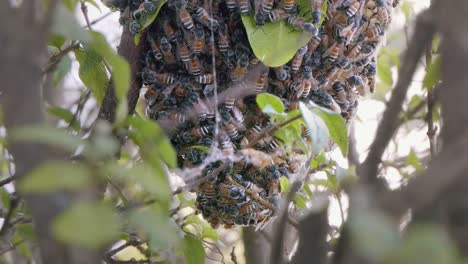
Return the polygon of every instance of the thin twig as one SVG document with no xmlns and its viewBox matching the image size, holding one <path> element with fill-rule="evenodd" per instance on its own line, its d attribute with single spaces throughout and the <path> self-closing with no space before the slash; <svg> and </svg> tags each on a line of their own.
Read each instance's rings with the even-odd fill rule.
<svg viewBox="0 0 468 264">
<path fill-rule="evenodd" d="M 276 131 L 290 124 L 295 121 L 300 119 L 303 116 L 300 114 L 288 119 L 277 125 L 273 124 L 269 126 L 264 129 L 250 142 L 249 143 L 246 148 L 251 148 L 255 146 L 259 141 L 266 137 L 272 136 Z"/>
<path fill-rule="evenodd" d="M 77 49 L 80 45 L 78 41 L 74 41 L 69 45 L 67 46 L 58 53 L 54 55 L 50 58 L 48 63 L 44 70 L 43 69 L 42 74 L 47 74 L 53 71 L 57 66 L 60 62 L 63 57 L 73 50 Z"/>
<path fill-rule="evenodd" d="M 414 73 L 418 65 L 418 60 L 423 54 L 425 49 L 426 43 L 430 42 L 434 33 L 434 26 L 430 19 L 430 12 L 427 10 L 421 13 L 418 17 L 413 38 L 405 54 L 399 73 L 399 78 L 394 89 L 390 100 L 384 113 L 381 121 L 376 132 L 376 136 L 370 148 L 369 154 L 364 162 L 358 169 L 358 173 L 362 180 L 375 185 L 380 186 L 377 176 L 378 167 L 381 162 L 381 158 L 386 148 L 398 126 L 398 116 L 401 110 L 403 102 L 405 98 Z"/>
<path fill-rule="evenodd" d="M 1 256 L 10 251 L 16 249 L 17 246 L 27 241 L 24 239 L 22 239 L 14 243 L 7 248 L 1 251 L 0 252 L 0 256 Z"/>
<path fill-rule="evenodd" d="M 8 177 L 0 181 L 0 187 L 2 187 L 7 184 L 15 180 L 16 180 L 16 175 L 14 175 L 9 177 Z"/>
<path fill-rule="evenodd" d="M 231 260 L 234 264 L 238 264 L 237 258 L 235 254 L 235 246 L 233 246 L 230 256 L 231 256 Z"/>
<path fill-rule="evenodd" d="M 87 24 L 81 27 L 85 28 L 93 25 L 94 25 L 98 23 L 103 20 L 109 16 L 113 14 L 113 12 L 109 12 L 96 19 L 90 22 L 89 25 Z"/>
<path fill-rule="evenodd" d="M 73 127 L 73 126 L 77 120 L 78 120 L 80 115 L 83 110 L 85 105 L 89 99 L 91 95 L 91 90 L 87 90 L 85 95 L 84 98 L 82 98 L 78 104 L 77 108 L 74 114 L 73 115 L 72 119 L 69 124 L 68 127 L 69 128 Z"/>
</svg>

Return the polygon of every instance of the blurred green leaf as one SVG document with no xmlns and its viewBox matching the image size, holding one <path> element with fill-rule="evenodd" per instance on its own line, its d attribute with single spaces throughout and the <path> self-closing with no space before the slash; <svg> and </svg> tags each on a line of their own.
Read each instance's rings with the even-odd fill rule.
<svg viewBox="0 0 468 264">
<path fill-rule="evenodd" d="M 457 254 L 455 245 L 444 230 L 435 226 L 417 226 L 417 227 L 410 229 L 405 239 L 394 256 L 386 263 L 391 264 L 391 263 L 408 264 L 418 263 L 431 264 L 449 263 L 451 264 L 460 263 Z"/>
<path fill-rule="evenodd" d="M 423 87 L 427 89 L 432 89 L 435 85 L 439 83 L 440 79 L 440 69 L 441 57 L 439 56 L 435 56 L 437 57 L 434 57 L 430 65 L 427 66 L 426 70 L 426 74 L 423 80 Z"/>
<path fill-rule="evenodd" d="M 156 251 L 162 249 L 167 248 L 171 245 L 177 242 L 178 238 L 177 231 L 174 226 L 170 224 L 168 214 L 169 213 L 156 206 L 150 206 L 152 207 L 145 208 L 141 210 L 136 210 L 131 212 L 130 217 L 130 222 L 137 227 L 137 230 L 144 233 L 149 241 L 149 245 L 151 249 Z"/>
<path fill-rule="evenodd" d="M 43 164 L 35 169 L 19 182 L 19 187 L 22 192 L 31 193 L 44 193 L 61 190 L 75 190 L 89 185 L 92 181 L 90 169 L 82 164 L 63 161 L 54 161 Z"/>
<path fill-rule="evenodd" d="M 401 5 L 401 9 L 405 17 L 406 21 L 405 23 L 408 24 L 408 23 L 410 20 L 410 19 L 414 13 L 414 8 L 413 3 L 408 1 L 404 1 Z"/>
<path fill-rule="evenodd" d="M 284 112 L 285 108 L 280 98 L 274 95 L 267 93 L 261 93 L 256 96 L 256 100 L 257 104 L 262 111 L 267 114 L 280 114 Z"/>
<path fill-rule="evenodd" d="M 346 157 L 348 149 L 348 140 L 347 127 L 345 122 L 341 115 L 327 109 L 319 107 L 316 107 L 311 110 L 315 113 L 320 116 L 325 123 L 328 129 L 329 134 L 332 140 L 337 144 L 340 149 L 343 156 Z"/>
<path fill-rule="evenodd" d="M 1 187 L 0 190 L 0 197 L 2 204 L 2 208 L 9 209 L 11 204 L 10 195 L 5 188 Z"/>
<path fill-rule="evenodd" d="M 192 146 L 191 148 L 202 151 L 207 153 L 211 152 L 211 148 L 205 146 L 199 145 L 194 145 L 196 146 Z"/>
<path fill-rule="evenodd" d="M 308 129 L 311 140 L 312 153 L 316 155 L 318 154 L 327 146 L 329 138 L 329 132 L 326 124 L 322 118 L 317 114 L 308 109 L 302 102 L 299 105 L 299 109 L 300 109 Z"/>
<path fill-rule="evenodd" d="M 74 52 L 76 58 L 80 65 L 79 70 L 79 76 L 82 81 L 86 87 L 92 91 L 98 103 L 101 104 L 105 94 L 109 81 L 107 77 L 107 73 L 103 61 L 102 57 L 93 49 L 86 48 L 84 49 L 76 49 Z"/>
<path fill-rule="evenodd" d="M 18 224 L 16 225 L 15 226 L 16 232 L 22 237 L 28 240 L 34 240 L 36 237 L 36 235 L 32 224 Z"/>
<path fill-rule="evenodd" d="M 58 49 L 59 49 L 63 46 L 65 42 L 65 38 L 61 35 L 55 34 L 51 34 L 48 41 L 48 45 L 55 47 Z"/>
<path fill-rule="evenodd" d="M 59 107 L 51 107 L 47 109 L 48 113 L 66 122 L 66 123 L 70 123 L 73 119 L 74 115 L 67 109 Z M 79 130 L 80 126 L 78 119 L 77 121 L 76 119 L 72 127 L 76 130 Z"/>
<path fill-rule="evenodd" d="M 324 152 L 323 151 L 318 154 L 318 155 L 313 158 L 311 164 L 310 163 L 312 169 L 316 169 L 320 166 L 326 162 L 326 157 Z"/>
<path fill-rule="evenodd" d="M 290 189 L 291 185 L 291 183 L 290 183 L 288 178 L 284 176 L 281 176 L 280 181 L 280 185 L 281 191 L 282 193 L 286 192 Z"/>
<path fill-rule="evenodd" d="M 62 5 L 58 5 L 55 11 L 54 20 L 52 26 L 52 32 L 58 35 L 60 35 L 69 40 L 78 40 L 85 43 L 89 42 L 91 39 L 88 31 L 82 28 L 79 24 L 75 18 L 72 11 L 69 10 Z M 75 0 L 68 0 L 71 1 Z"/>
<path fill-rule="evenodd" d="M 183 242 L 184 246 L 184 251 L 185 263 L 188 264 L 204 264 L 205 262 L 205 252 L 202 244 L 200 240 L 190 235 L 185 235 L 184 238 Z"/>
<path fill-rule="evenodd" d="M 247 33 L 249 42 L 256 57 L 265 65 L 271 67 L 277 67 L 283 65 L 293 58 L 298 49 L 308 43 L 312 36 L 311 34 L 299 31 L 290 26 L 285 20 L 272 23 L 265 23 L 265 25 L 260 28 L 257 27 L 255 22 L 254 15 L 249 15 L 247 16 L 242 16 L 242 21 Z M 301 10 L 311 10 L 310 1 L 300 1 Z"/>
<path fill-rule="evenodd" d="M 295 204 L 298 209 L 302 209 L 306 207 L 306 204 L 308 200 L 304 195 L 300 193 L 296 193 L 293 199 Z"/>
<path fill-rule="evenodd" d="M 68 151 L 73 151 L 77 148 L 81 146 L 85 146 L 85 150 L 88 147 L 85 141 L 76 136 L 68 134 L 65 130 L 43 126 L 34 126 L 24 126 L 15 128 L 10 131 L 10 139 L 12 140 L 24 142 L 29 142 L 46 144 L 57 147 L 61 148 Z"/>
<path fill-rule="evenodd" d="M 131 174 L 130 178 L 140 185 L 144 189 L 157 199 L 161 203 L 165 203 L 169 201 L 171 196 L 171 191 L 167 177 L 162 168 L 159 170 L 155 170 L 154 168 L 143 163 L 135 166 L 131 169 Z"/>
<path fill-rule="evenodd" d="M 380 56 L 378 60 L 377 61 L 377 73 L 380 80 L 391 87 L 393 84 L 393 79 L 391 69 L 391 65 L 389 62 L 390 58 L 384 52 L 384 55 Z"/>
<path fill-rule="evenodd" d="M 219 237 L 218 232 L 212 228 L 209 224 L 204 224 L 203 226 L 202 237 L 200 238 L 205 239 L 210 239 L 215 242 L 218 241 Z"/>
<path fill-rule="evenodd" d="M 378 263 L 382 261 L 398 248 L 398 247 L 401 242 L 399 236 L 398 228 L 386 216 L 379 212 L 362 208 L 355 208 L 355 210 L 351 212 L 349 221 L 352 240 L 353 242 L 353 246 L 358 253 L 364 255 L 373 263 Z M 425 262 L 416 262 L 420 264 Z M 396 264 L 400 262 L 392 262 Z"/>
<path fill-rule="evenodd" d="M 169 167 L 174 168 L 177 166 L 177 156 L 175 151 L 170 141 L 163 131 L 158 125 L 157 123 L 150 120 L 136 117 L 132 117 L 128 119 L 128 124 L 131 125 L 134 130 L 132 133 L 133 139 L 138 146 L 143 150 L 148 150 L 147 154 L 148 153 L 154 153 L 149 150 L 156 150 L 159 154 L 163 160 Z"/>
<path fill-rule="evenodd" d="M 79 0 L 63 0 L 63 2 L 65 6 L 70 12 L 74 12 L 75 9 Z"/>
<path fill-rule="evenodd" d="M 69 56 L 67 55 L 63 57 L 57 65 L 52 77 L 52 82 L 54 86 L 57 86 L 64 78 L 70 71 L 72 66 L 72 62 Z"/>
<path fill-rule="evenodd" d="M 72 244 L 74 244 L 88 248 L 98 248 L 105 245 L 115 239 L 119 236 L 120 220 L 116 214 L 114 214 L 112 207 L 103 204 L 87 203 L 82 202 L 76 204 L 69 208 L 55 219 L 52 225 L 52 230 L 55 236 L 60 240 Z"/>
</svg>

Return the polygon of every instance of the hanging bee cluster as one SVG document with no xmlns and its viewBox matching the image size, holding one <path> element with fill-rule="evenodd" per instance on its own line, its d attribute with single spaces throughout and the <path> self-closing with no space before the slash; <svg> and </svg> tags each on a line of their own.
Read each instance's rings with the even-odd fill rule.
<svg viewBox="0 0 468 264">
<path fill-rule="evenodd" d="M 178 127 L 170 137 L 178 153 L 179 164 L 183 167 L 191 167 L 201 164 L 208 155 L 200 146 L 209 148 L 218 147 L 228 157 L 241 153 L 240 158 L 210 164 L 204 169 L 202 177 L 209 175 L 227 163 L 220 172 L 196 187 L 198 211 L 215 227 L 222 224 L 227 228 L 237 225 L 255 225 L 267 221 L 272 214 L 271 205 L 277 204 L 280 192 L 280 177 L 295 173 L 299 165 L 281 151 L 281 141 L 272 135 L 257 140 L 263 129 L 270 124 L 269 118 L 256 106 L 255 94 L 266 92 L 279 96 L 289 111 L 297 108 L 298 102 L 310 101 L 339 113 L 348 121 L 352 118 L 358 104 L 358 96 L 374 91 L 376 67 L 375 50 L 390 21 L 392 7 L 398 3 L 392 0 L 328 0 L 327 14 L 322 13 L 323 0 L 311 0 L 310 10 L 306 10 L 293 0 L 171 0 L 163 5 L 157 18 L 147 30 L 146 40 L 150 47 L 144 55 L 145 67 L 141 75 L 147 90 L 144 96 L 147 116 L 160 122 L 168 121 Z M 297 51 L 291 61 L 282 66 L 270 68 L 262 65 L 252 52 L 241 19 L 245 15 L 253 15 L 259 31 L 265 23 L 284 21 L 296 29 L 312 36 L 311 40 Z M 141 30 L 140 16 L 155 10 L 159 3 L 151 0 L 109 0 L 108 3 L 122 11 L 121 23 L 135 33 Z M 205 103 L 231 87 L 250 90 L 250 95 L 242 98 L 228 96 L 218 107 Z M 251 162 L 257 156 L 272 156 L 269 162 Z M 245 78 L 255 69 L 254 82 L 248 83 Z M 190 118 L 187 113 L 196 114 L 196 118 Z M 316 26 L 323 20 L 321 27 Z"/>
</svg>

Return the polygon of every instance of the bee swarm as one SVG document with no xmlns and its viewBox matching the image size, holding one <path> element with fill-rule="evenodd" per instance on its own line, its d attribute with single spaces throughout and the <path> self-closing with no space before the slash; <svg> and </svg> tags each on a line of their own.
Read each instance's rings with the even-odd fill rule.
<svg viewBox="0 0 468 264">
<path fill-rule="evenodd" d="M 397 5 L 396 0 L 328 0 L 327 14 L 321 14 L 323 1 L 311 1 L 311 10 L 305 10 L 293 0 L 210 0 L 170 0 L 162 6 L 157 19 L 148 27 L 145 41 L 149 42 L 149 48 L 144 56 L 145 66 L 141 78 L 148 89 L 144 97 L 147 116 L 160 122 L 168 121 L 178 127 L 170 137 L 177 151 L 180 167 L 191 167 L 201 164 L 208 155 L 199 146 L 211 148 L 216 145 L 225 156 L 242 158 L 210 163 L 204 170 L 202 176 L 208 175 L 227 162 L 223 171 L 197 186 L 197 209 L 215 228 L 221 224 L 228 228 L 238 225 L 255 225 L 266 222 L 272 214 L 271 205 L 277 205 L 280 192 L 280 177 L 296 172 L 299 166 L 292 157 L 281 152 L 281 143 L 277 137 L 270 136 L 250 145 L 269 124 L 269 118 L 258 109 L 255 99 L 255 93 L 268 92 L 281 98 L 288 111 L 297 109 L 298 102 L 310 101 L 341 114 L 348 123 L 353 117 L 358 104 L 358 97 L 373 91 L 375 85 L 376 63 L 376 48 L 390 22 L 392 6 Z M 253 15 L 259 31 L 264 24 L 283 20 L 295 30 L 313 35 L 308 44 L 300 48 L 289 62 L 283 66 L 271 68 L 262 65 L 252 52 L 241 18 L 245 15 Z M 122 13 L 120 22 L 134 34 L 142 29 L 140 18 L 156 11 L 159 2 L 155 0 L 107 0 L 109 5 L 119 9 Z M 205 102 L 231 87 L 250 90 L 250 95 L 243 97 L 228 96 L 216 109 Z M 245 78 L 256 68 L 254 82 L 248 83 Z M 259 156 L 268 163 L 251 161 Z M 192 112 L 197 114 L 193 120 L 186 115 Z M 322 26 L 316 28 L 323 16 Z M 221 119 L 216 123 L 216 112 Z"/>
</svg>

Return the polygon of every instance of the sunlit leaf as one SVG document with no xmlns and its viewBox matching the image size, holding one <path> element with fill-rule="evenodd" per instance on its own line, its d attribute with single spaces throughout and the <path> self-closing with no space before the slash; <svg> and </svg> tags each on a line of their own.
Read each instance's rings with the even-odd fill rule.
<svg viewBox="0 0 468 264">
<path fill-rule="evenodd" d="M 256 100 L 257 104 L 262 111 L 268 114 L 280 114 L 284 112 L 285 108 L 283 103 L 280 98 L 274 95 L 267 93 L 261 93 L 256 96 Z"/>
<path fill-rule="evenodd" d="M 404 1 L 401 5 L 401 9 L 404 14 L 406 21 L 406 23 L 407 25 L 410 20 L 410 19 L 414 12 L 414 8 L 413 3 L 408 1 Z"/>
<path fill-rule="evenodd" d="M 63 45 L 65 42 L 65 38 L 61 35 L 55 34 L 51 34 L 48 41 L 48 45 L 55 47 L 58 49 L 60 49 Z"/>
<path fill-rule="evenodd" d="M 91 90 L 96 99 L 99 104 L 101 103 L 104 97 L 109 80 L 108 81 L 106 70 L 102 58 L 94 49 L 84 49 L 78 49 L 74 51 L 76 58 L 80 65 L 78 74 L 80 78 L 86 87 Z"/>
<path fill-rule="evenodd" d="M 185 263 L 188 264 L 204 264 L 205 262 L 205 252 L 202 244 L 200 240 L 190 235 L 186 235 L 184 238 L 183 242 L 184 246 L 184 251 Z"/>
<path fill-rule="evenodd" d="M 343 156 L 346 157 L 348 148 L 348 140 L 347 127 L 345 122 L 341 115 L 327 109 L 319 107 L 316 107 L 311 110 L 315 113 L 320 116 L 325 123 L 328 129 L 329 134 L 332 140 L 337 144 L 340 149 Z"/>
<path fill-rule="evenodd" d="M 312 159 L 310 167 L 313 169 L 315 169 L 317 168 L 326 162 L 326 157 L 324 152 L 323 151 L 320 153 Z"/>
<path fill-rule="evenodd" d="M 79 0 L 63 0 L 63 2 L 65 6 L 70 12 L 74 12 L 75 9 Z"/>
<path fill-rule="evenodd" d="M 74 205 L 69 208 L 55 219 L 52 225 L 52 231 L 57 238 L 68 243 L 90 248 L 97 248 L 107 244 L 119 236 L 120 220 L 111 207 L 103 204 L 87 203 L 82 202 Z"/>
<path fill-rule="evenodd" d="M 20 191 L 32 193 L 44 193 L 61 190 L 75 190 L 89 185 L 92 181 L 90 169 L 82 164 L 62 161 L 55 161 L 46 163 L 35 169 L 19 182 Z"/>
<path fill-rule="evenodd" d="M 298 194 L 295 194 L 293 199 L 296 206 L 299 209 L 305 208 L 308 200 L 307 197 L 306 197 L 300 193 L 296 193 Z"/>
<path fill-rule="evenodd" d="M 384 55 L 386 56 L 381 56 L 377 61 L 377 73 L 380 80 L 386 84 L 390 86 L 393 84 L 393 79 L 391 69 L 391 64 L 387 62 L 389 61 L 388 55 Z"/>
<path fill-rule="evenodd" d="M 420 160 L 417 155 L 414 151 L 412 148 L 406 159 L 405 163 L 408 165 L 412 166 L 416 171 L 417 172 L 422 172 L 424 169 L 422 165 Z"/>
<path fill-rule="evenodd" d="M 219 237 L 218 232 L 211 227 L 210 225 L 206 224 L 204 224 L 203 227 L 202 235 L 202 239 L 210 239 L 214 241 L 218 241 Z"/>
<path fill-rule="evenodd" d="M 262 28 L 257 28 L 253 14 L 248 16 L 242 16 L 242 21 L 247 33 L 249 42 L 256 57 L 264 64 L 270 67 L 277 67 L 286 63 L 291 60 L 299 48 L 307 44 L 312 35 L 305 32 L 301 32 L 288 25 L 285 20 L 273 23 L 266 23 Z M 310 1 L 302 1 L 301 9 L 306 10 L 310 10 Z"/>
<path fill-rule="evenodd" d="M 157 3 L 157 6 L 155 11 L 151 13 L 146 13 L 146 12 L 142 15 L 140 20 L 138 22 L 140 23 L 141 27 L 141 28 L 140 32 L 144 30 L 147 27 L 155 20 L 159 13 L 161 8 L 167 1 L 168 0 L 163 0 L 155 1 L 153 0 L 149 2 Z"/>
<path fill-rule="evenodd" d="M 299 109 L 300 109 L 306 124 L 308 128 L 309 134 L 311 141 L 312 152 L 316 155 L 318 154 L 327 146 L 329 138 L 329 134 L 328 129 L 326 124 L 320 116 L 314 112 L 310 110 L 301 102 L 299 105 Z"/>
</svg>

